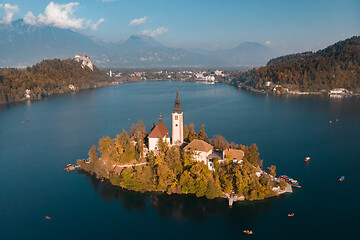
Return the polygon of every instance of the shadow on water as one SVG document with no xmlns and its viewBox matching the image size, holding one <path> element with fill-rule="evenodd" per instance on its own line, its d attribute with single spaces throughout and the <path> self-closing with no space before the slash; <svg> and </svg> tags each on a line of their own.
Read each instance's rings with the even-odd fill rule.
<svg viewBox="0 0 360 240">
<path fill-rule="evenodd" d="M 103 200 L 108 201 L 117 201 L 123 206 L 126 211 L 130 211 L 135 210 L 144 214 L 149 211 L 155 211 L 161 218 L 181 220 L 191 220 L 197 222 L 202 222 L 211 217 L 215 217 L 229 221 L 233 224 L 240 225 L 246 225 L 253 221 L 259 214 L 263 214 L 270 211 L 272 203 L 275 198 L 253 202 L 237 202 L 229 208 L 227 199 L 218 198 L 210 200 L 203 197 L 199 198 L 193 195 L 181 195 L 177 194 L 169 195 L 165 193 L 150 192 L 142 193 L 126 190 L 113 185 L 107 180 L 102 182 L 93 175 L 80 170 L 78 174 L 83 176 L 88 180 L 90 180 L 93 190 L 100 195 Z"/>
</svg>

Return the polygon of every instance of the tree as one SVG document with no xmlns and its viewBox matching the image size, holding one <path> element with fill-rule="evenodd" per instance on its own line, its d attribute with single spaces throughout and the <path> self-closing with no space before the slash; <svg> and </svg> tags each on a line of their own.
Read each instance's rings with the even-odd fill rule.
<svg viewBox="0 0 360 240">
<path fill-rule="evenodd" d="M 110 137 L 106 136 L 99 140 L 98 146 L 99 145 L 98 149 L 101 154 L 101 155 L 105 156 L 103 155 L 108 155 L 108 157 L 111 153 L 112 149 L 112 139 Z"/>
<path fill-rule="evenodd" d="M 212 142 L 213 142 L 213 145 L 215 149 L 218 149 L 222 151 L 228 148 L 229 147 L 229 143 L 227 141 L 223 136 L 219 135 L 215 135 Z"/>
<path fill-rule="evenodd" d="M 268 168 L 270 172 L 269 174 L 273 176 L 274 177 L 276 177 L 276 166 L 275 165 L 271 165 L 271 167 L 268 167 Z"/>
<path fill-rule="evenodd" d="M 139 120 L 137 124 L 136 125 L 136 134 L 138 138 L 145 138 L 145 137 L 147 134 L 145 126 L 142 121 L 143 120 Z"/>
<path fill-rule="evenodd" d="M 137 130 L 135 125 L 133 123 L 130 128 L 129 133 L 131 137 L 136 135 L 136 130 Z"/>
<path fill-rule="evenodd" d="M 184 125 L 183 128 L 183 134 L 184 140 L 188 140 L 189 135 L 189 131 L 187 125 Z"/>
<path fill-rule="evenodd" d="M 208 137 L 206 133 L 205 132 L 204 124 L 200 126 L 202 127 L 201 128 L 198 134 L 197 133 L 197 138 L 201 140 L 207 141 L 208 139 Z"/>
<path fill-rule="evenodd" d="M 195 124 L 191 123 L 189 125 L 189 130 L 188 139 L 190 142 L 196 138 L 196 134 L 194 125 Z"/>
<path fill-rule="evenodd" d="M 219 184 L 217 184 L 212 178 L 208 181 L 208 185 L 207 190 L 205 194 L 205 197 L 209 199 L 213 199 L 217 197 L 220 197 L 222 194 Z"/>
<path fill-rule="evenodd" d="M 98 155 L 96 150 L 96 146 L 94 144 L 90 149 L 88 153 L 89 157 L 89 161 L 92 162 L 97 161 L 98 159 Z"/>
<path fill-rule="evenodd" d="M 280 179 L 280 187 L 282 190 L 286 188 L 287 184 L 285 180 L 284 179 Z"/>
<path fill-rule="evenodd" d="M 259 155 L 258 148 L 256 144 L 252 144 L 250 147 L 246 147 L 244 150 L 244 160 L 245 160 L 254 165 L 254 166 L 258 166 L 259 162 Z"/>
</svg>

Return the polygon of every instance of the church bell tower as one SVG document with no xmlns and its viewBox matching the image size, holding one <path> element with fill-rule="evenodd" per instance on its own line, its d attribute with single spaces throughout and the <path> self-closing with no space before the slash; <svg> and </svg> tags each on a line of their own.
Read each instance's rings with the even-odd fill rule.
<svg viewBox="0 0 360 240">
<path fill-rule="evenodd" d="M 175 102 L 175 106 L 172 115 L 172 145 L 179 145 L 183 144 L 183 113 L 181 109 L 179 95 L 178 90 L 177 88 L 177 93 Z"/>
</svg>

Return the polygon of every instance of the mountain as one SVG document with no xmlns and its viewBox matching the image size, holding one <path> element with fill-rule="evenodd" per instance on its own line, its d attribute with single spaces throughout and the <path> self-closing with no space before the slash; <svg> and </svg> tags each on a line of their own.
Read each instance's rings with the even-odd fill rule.
<svg viewBox="0 0 360 240">
<path fill-rule="evenodd" d="M 142 35 L 133 35 L 123 41 L 116 43 L 107 43 L 68 29 L 63 29 L 50 26 L 35 26 L 27 24 L 22 20 L 17 20 L 7 24 L 0 24 L 0 66 L 29 66 L 45 59 L 58 58 L 72 58 L 75 54 L 88 55 L 97 66 L 102 67 L 144 67 L 148 68 L 157 67 L 230 67 L 264 65 L 270 58 L 271 50 L 262 44 L 245 42 L 232 49 L 227 49 L 212 51 L 203 50 L 199 51 L 186 50 L 181 48 L 173 48 L 165 46 L 151 37 Z"/>
<path fill-rule="evenodd" d="M 101 45 L 90 38 L 73 31 L 54 27 L 46 26 L 39 27 L 26 24 L 21 19 L 8 24 L 0 24 L 0 66 L 14 66 L 31 65 L 48 58 L 68 58 L 73 57 L 75 53 L 84 53 L 92 57 L 100 57 L 107 50 L 106 47 Z"/>
<path fill-rule="evenodd" d="M 281 85 L 291 90 L 314 91 L 329 90 L 335 88 L 346 88 L 355 91 L 360 91 L 360 36 L 353 37 L 336 43 L 324 49 L 314 52 L 306 52 L 284 56 L 270 60 L 266 66 L 240 73 L 239 77 L 232 82 L 237 85 L 239 84 L 261 89 L 266 89 L 265 82 L 271 82 L 276 85 Z"/>
<path fill-rule="evenodd" d="M 213 51 L 212 55 L 218 57 L 222 62 L 226 62 L 231 66 L 256 66 L 265 65 L 271 58 L 277 56 L 274 52 L 270 50 L 270 48 L 262 44 L 255 42 L 243 42 L 234 48 L 230 49 L 217 50 Z"/>
</svg>

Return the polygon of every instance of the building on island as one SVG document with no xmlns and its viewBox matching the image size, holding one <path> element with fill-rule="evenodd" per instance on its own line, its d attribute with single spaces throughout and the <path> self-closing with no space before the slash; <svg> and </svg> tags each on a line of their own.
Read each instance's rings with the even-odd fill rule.
<svg viewBox="0 0 360 240">
<path fill-rule="evenodd" d="M 158 124 L 157 124 L 149 135 L 148 137 L 149 149 L 151 151 L 156 151 L 160 148 L 159 147 L 158 145 L 161 138 L 164 143 L 168 143 L 170 146 L 170 140 L 169 131 L 163 122 L 161 114 L 160 113 L 159 122 Z"/>
<path fill-rule="evenodd" d="M 243 160 L 244 156 L 244 152 L 241 150 L 228 148 L 223 151 L 223 158 L 224 160 L 229 159 L 236 163 L 241 163 Z"/>
<path fill-rule="evenodd" d="M 148 136 L 148 150 L 156 153 L 159 149 L 159 142 L 161 138 L 162 141 L 170 146 L 180 146 L 184 143 L 183 126 L 184 121 L 183 116 L 184 114 L 181 108 L 178 89 L 177 90 L 174 109 L 172 113 L 172 136 L 170 140 L 169 131 L 165 125 L 162 120 L 161 113 L 159 119 L 159 123 L 153 128 L 151 132 Z M 243 162 L 244 154 L 242 150 L 228 148 L 223 151 L 219 150 L 214 150 L 214 147 L 210 144 L 202 140 L 194 139 L 188 145 L 184 147 L 184 151 L 193 153 L 192 158 L 195 161 L 202 162 L 207 165 L 209 169 L 214 171 L 214 164 L 215 158 L 221 163 L 225 162 L 228 159 L 235 163 L 241 164 Z"/>
<path fill-rule="evenodd" d="M 182 145 L 184 141 L 183 136 L 183 113 L 181 109 L 179 96 L 178 89 L 175 102 L 175 106 L 172 115 L 172 145 Z"/>
<path fill-rule="evenodd" d="M 149 151 L 157 151 L 158 149 L 159 140 L 161 139 L 169 145 L 182 145 L 184 141 L 183 136 L 183 113 L 181 109 L 179 96 L 178 89 L 175 102 L 175 106 L 172 115 L 172 141 L 170 141 L 169 131 L 165 125 L 162 121 L 162 118 L 160 114 L 159 122 L 153 129 L 149 135 L 148 137 L 149 147 Z"/>
<path fill-rule="evenodd" d="M 213 150 L 213 146 L 206 142 L 202 140 L 195 139 L 185 147 L 184 150 L 188 152 L 193 152 L 193 160 L 200 162 L 202 162 L 207 165 L 209 165 L 209 163 L 208 158 L 211 153 L 212 155 Z"/>
</svg>

